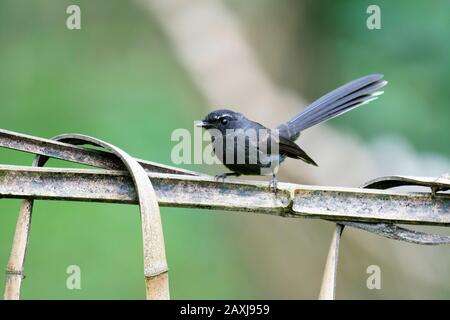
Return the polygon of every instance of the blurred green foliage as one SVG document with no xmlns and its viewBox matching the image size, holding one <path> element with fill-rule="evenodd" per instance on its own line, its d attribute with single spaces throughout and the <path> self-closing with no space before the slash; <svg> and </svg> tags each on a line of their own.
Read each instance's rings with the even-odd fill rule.
<svg viewBox="0 0 450 320">
<path fill-rule="evenodd" d="M 332 89 L 358 77 L 371 73 L 383 73 L 389 84 L 384 88 L 385 93 L 377 102 L 333 120 L 328 123 L 343 130 L 354 131 L 368 139 L 384 134 L 394 134 L 403 136 L 419 150 L 434 152 L 450 156 L 449 144 L 445 143 L 450 137 L 450 93 L 448 89 L 450 81 L 450 0 L 418 1 L 399 0 L 395 1 L 381 0 L 374 1 L 364 0 L 339 1 L 327 0 L 313 1 L 283 0 L 279 1 L 267 0 L 226 0 L 247 23 L 247 31 L 254 45 L 258 48 L 257 53 L 278 83 L 299 92 L 311 102 Z M 370 30 L 366 27 L 367 7 L 374 4 L 381 8 L 381 30 Z"/>
<path fill-rule="evenodd" d="M 0 4 L 0 127 L 37 136 L 49 137 L 65 132 L 76 132 L 95 136 L 117 145 L 137 157 L 170 164 L 170 134 L 174 128 L 192 128 L 192 120 L 200 118 L 206 108 L 205 103 L 178 62 L 171 47 L 154 21 L 131 1 L 76 1 L 82 8 L 82 31 L 70 31 L 65 28 L 66 7 L 74 1 L 51 1 L 2 0 Z M 354 130 L 369 138 L 381 133 L 392 132 L 404 135 L 420 149 L 439 152 L 448 156 L 450 83 L 449 1 L 377 1 L 382 8 L 383 29 L 369 32 L 365 27 L 367 1 L 265 1 L 247 1 L 245 7 L 257 8 L 269 16 L 274 8 L 282 7 L 293 15 L 295 21 L 286 29 L 294 56 L 296 47 L 308 53 L 302 62 L 288 59 L 281 68 L 286 77 L 280 81 L 295 89 L 303 89 L 310 101 L 339 84 L 369 72 L 383 72 L 390 83 L 383 98 L 374 106 L 333 121 L 337 126 Z M 23 285 L 23 299 L 76 299 L 85 298 L 139 299 L 144 297 L 139 216 L 137 207 L 119 205 L 38 201 L 35 208 L 26 268 L 27 278 Z M 255 282 L 251 266 L 230 226 L 230 215 L 203 214 L 195 210 L 162 208 L 162 214 L 170 272 L 171 293 L 174 298 L 228 298 L 283 297 L 281 293 L 261 292 L 261 288 L 269 289 Z M 6 266 L 19 205 L 18 200 L 0 200 L 0 268 Z M 73 264 L 80 265 L 82 273 L 82 290 L 66 290 L 66 268 Z M 33 156 L 0 149 L 0 163 L 30 165 Z M 50 166 L 74 166 L 52 160 Z M 266 20 L 270 27 L 280 21 Z M 237 9 L 246 9 L 231 1 Z M 295 81 L 300 72 L 303 80 Z M 0 284 L 5 275 L 0 271 Z M 277 40 L 266 38 L 268 44 Z"/>
<path fill-rule="evenodd" d="M 82 8 L 82 30 L 70 31 L 65 28 L 66 8 L 71 1 L 47 1 L 38 2 L 20 1 L 0 1 L 0 88 L 1 106 L 0 127 L 44 137 L 51 137 L 64 132 L 77 132 L 95 136 L 120 146 L 134 156 L 170 164 L 171 134 L 174 128 L 191 128 L 193 119 L 198 119 L 205 108 L 203 102 L 179 65 L 165 39 L 147 15 L 131 2 L 117 1 L 92 2 L 88 1 L 77 2 Z M 23 285 L 23 299 L 125 298 L 145 298 L 139 216 L 138 207 L 119 205 L 37 201 L 34 211 L 32 230 L 26 265 L 27 278 Z M 214 215 L 202 215 L 194 210 L 179 210 L 163 208 L 162 213 L 170 272 L 172 297 L 177 298 L 243 297 L 250 290 L 241 285 L 246 282 L 234 275 L 236 255 L 227 245 L 225 230 L 220 229 L 222 217 Z M 0 205 L 0 266 L 5 267 L 9 254 L 19 203 L 15 200 L 1 200 Z M 82 274 L 82 290 L 66 290 L 66 268 L 73 264 L 80 265 Z M 1 149 L 0 163 L 30 165 L 32 156 Z M 49 166 L 74 166 L 51 160 Z M 4 273 L 0 271 L 0 283 L 3 283 Z"/>
<path fill-rule="evenodd" d="M 318 71 L 312 73 L 314 92 L 318 93 L 328 90 L 338 78 L 340 84 L 359 75 L 372 72 L 384 73 L 389 83 L 385 90 L 385 95 L 373 107 L 365 108 L 364 112 L 355 112 L 348 116 L 339 118 L 332 122 L 339 126 L 356 130 L 365 137 L 373 137 L 380 134 L 397 134 L 402 135 L 412 142 L 419 150 L 436 152 L 450 157 L 450 149 L 448 141 L 450 137 L 450 15 L 450 1 L 444 0 L 411 2 L 406 0 L 396 1 L 334 1 L 326 0 L 320 7 L 310 1 L 304 10 L 308 12 L 306 23 L 313 26 L 309 31 L 313 41 L 309 43 L 318 54 L 314 56 L 314 66 L 318 66 Z M 381 7 L 382 26 L 380 30 L 369 31 L 364 27 L 367 16 L 365 9 L 371 4 L 377 4 Z M 332 80 L 323 77 L 330 73 L 335 74 L 331 76 Z"/>
</svg>

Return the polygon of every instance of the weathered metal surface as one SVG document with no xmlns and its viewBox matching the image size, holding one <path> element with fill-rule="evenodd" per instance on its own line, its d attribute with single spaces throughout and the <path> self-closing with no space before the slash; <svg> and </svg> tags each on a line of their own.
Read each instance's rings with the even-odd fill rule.
<svg viewBox="0 0 450 320">
<path fill-rule="evenodd" d="M 416 244 L 425 245 L 433 245 L 450 244 L 450 236 L 441 235 L 437 234 L 430 234 L 414 230 L 408 229 L 398 226 L 394 224 L 378 223 L 362 223 L 345 221 L 341 221 L 340 224 L 351 227 L 359 229 L 379 235 L 390 239 L 403 241 Z"/>
<path fill-rule="evenodd" d="M 450 221 L 450 194 L 437 194 L 435 197 L 428 193 L 405 193 L 390 191 L 368 189 L 338 188 L 333 188 L 311 187 L 307 189 L 303 188 L 296 189 L 293 201 L 293 211 L 297 214 L 304 214 L 310 217 L 319 217 L 324 219 L 341 220 L 350 220 L 362 222 L 375 222 L 397 223 L 418 224 L 443 225 L 449 225 Z"/>
<path fill-rule="evenodd" d="M 441 191 L 450 190 L 450 176 L 446 175 L 437 178 L 423 177 L 401 176 L 392 176 L 380 177 L 370 181 L 366 183 L 362 186 L 363 188 L 382 189 L 386 189 L 403 186 L 419 186 L 428 187 L 435 191 Z"/>
<path fill-rule="evenodd" d="M 132 203 L 137 203 L 135 191 L 130 177 L 126 172 L 109 170 L 73 169 L 36 168 L 0 165 L 0 197 L 21 198 L 32 197 L 38 199 L 61 200 L 73 200 L 103 202 Z M 269 192 L 268 183 L 224 183 L 216 181 L 212 178 L 189 177 L 182 175 L 157 174 L 153 173 L 149 175 L 153 184 L 160 205 L 172 206 L 212 208 L 254 212 L 260 210 L 271 213 L 279 213 L 285 211 L 289 204 L 289 190 L 280 191 L 276 194 Z"/>
<path fill-rule="evenodd" d="M 90 149 L 80 146 L 58 141 L 31 136 L 2 129 L 0 129 L 0 147 L 2 147 L 49 157 L 86 165 L 108 169 L 121 170 L 125 170 L 123 163 L 112 153 L 99 150 Z M 169 166 L 140 159 L 136 159 L 147 172 L 154 172 L 191 175 L 203 175 L 199 173 Z M 74 139 L 67 139 L 67 141 L 74 142 Z"/>
<path fill-rule="evenodd" d="M 266 182 L 219 182 L 210 177 L 197 177 L 193 176 L 149 173 L 160 205 L 176 207 L 194 207 L 265 213 L 293 217 L 319 218 L 337 221 L 392 223 L 435 225 L 450 226 L 450 194 L 438 194 L 434 197 L 426 193 L 409 193 L 353 188 L 327 188 L 280 183 L 277 195 L 270 191 Z M 0 197 L 90 201 L 136 203 L 136 195 L 129 175 L 121 171 L 73 169 L 35 168 L 2 165 L 0 169 Z"/>
<path fill-rule="evenodd" d="M 450 244 L 450 236 L 434 234 L 429 234 L 400 227 L 394 224 L 388 223 L 366 223 L 347 221 L 341 221 L 336 227 L 330 247 L 325 267 L 321 288 L 319 295 L 319 300 L 334 300 L 335 296 L 336 279 L 339 251 L 339 246 L 344 226 L 349 226 L 373 233 L 390 239 L 399 240 L 411 243 L 425 245 L 429 245 Z M 388 176 L 375 179 L 363 185 L 363 188 L 382 189 L 387 189 L 402 186 L 416 186 L 429 187 L 431 190 L 431 199 L 435 198 L 437 192 L 450 189 L 450 181 L 447 176 L 437 178 L 419 177 L 397 176 Z"/>
<path fill-rule="evenodd" d="M 373 233 L 391 239 L 403 241 L 416 244 L 427 245 L 431 245 L 450 244 L 450 236 L 435 234 L 430 234 L 400 227 L 394 224 L 376 223 L 342 222 L 346 225 Z M 403 176 L 389 176 L 377 178 L 368 182 L 363 185 L 364 188 L 382 189 L 386 189 L 404 186 L 416 186 L 429 187 L 430 189 L 432 198 L 435 196 L 436 192 L 447 190 L 450 185 L 449 175 L 444 175 L 439 178 Z"/>
</svg>

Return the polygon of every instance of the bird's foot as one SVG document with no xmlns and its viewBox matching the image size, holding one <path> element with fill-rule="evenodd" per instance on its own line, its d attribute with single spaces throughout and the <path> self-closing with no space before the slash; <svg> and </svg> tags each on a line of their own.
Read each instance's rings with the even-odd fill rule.
<svg viewBox="0 0 450 320">
<path fill-rule="evenodd" d="M 223 183 L 227 177 L 232 176 L 240 176 L 240 174 L 235 172 L 227 172 L 229 173 L 224 173 L 219 175 L 215 175 L 215 177 L 214 177 L 216 181 L 218 181 L 222 180 Z"/>
<path fill-rule="evenodd" d="M 272 191 L 276 194 L 277 192 L 277 186 L 278 182 L 276 176 L 274 175 L 271 180 L 269 184 L 269 189 L 270 187 Z"/>
<path fill-rule="evenodd" d="M 227 173 L 222 173 L 224 174 L 215 175 L 214 178 L 217 181 L 223 180 L 221 181 L 224 182 L 226 177 L 228 176 Z"/>
</svg>

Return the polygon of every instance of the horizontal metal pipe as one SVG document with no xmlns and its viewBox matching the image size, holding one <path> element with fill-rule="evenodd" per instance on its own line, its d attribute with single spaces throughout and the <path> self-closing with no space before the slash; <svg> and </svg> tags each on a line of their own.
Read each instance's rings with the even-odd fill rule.
<svg viewBox="0 0 450 320">
<path fill-rule="evenodd" d="M 160 205 L 174 207 L 194 207 L 208 209 L 219 209 L 235 211 L 255 212 L 292 217 L 300 217 L 359 222 L 417 224 L 450 226 L 450 195 L 445 193 L 433 195 L 426 193 L 409 193 L 369 189 L 320 187 L 281 183 L 277 184 L 280 190 L 275 195 L 269 188 L 267 183 L 253 181 L 219 182 L 210 177 L 149 173 Z M 0 165 L 0 197 L 11 198 L 30 198 L 54 200 L 70 200 L 123 203 L 136 203 L 137 199 L 131 179 L 127 173 L 122 171 L 75 169 L 36 168 Z"/>
</svg>

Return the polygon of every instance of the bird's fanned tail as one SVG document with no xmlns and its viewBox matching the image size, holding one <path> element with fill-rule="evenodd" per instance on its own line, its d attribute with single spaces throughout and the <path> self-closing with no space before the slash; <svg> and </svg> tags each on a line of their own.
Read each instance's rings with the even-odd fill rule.
<svg viewBox="0 0 450 320">
<path fill-rule="evenodd" d="M 379 74 L 373 74 L 355 80 L 342 86 L 323 96 L 304 109 L 305 110 L 287 122 L 279 126 L 280 134 L 292 140 L 296 140 L 302 131 L 315 125 L 336 117 L 357 107 L 368 103 L 376 99 L 383 91 L 376 91 L 384 86 L 388 81 L 382 80 L 383 75 Z"/>
</svg>

